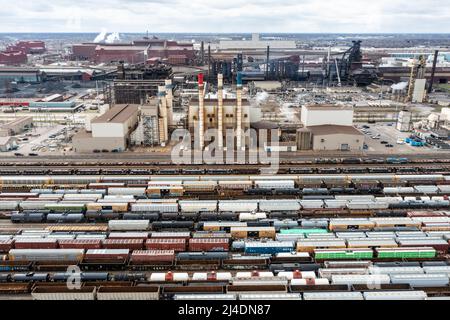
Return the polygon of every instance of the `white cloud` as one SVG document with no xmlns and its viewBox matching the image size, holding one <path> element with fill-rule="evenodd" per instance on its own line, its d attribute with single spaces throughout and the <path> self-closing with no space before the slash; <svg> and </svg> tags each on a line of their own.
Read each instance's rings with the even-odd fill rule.
<svg viewBox="0 0 450 320">
<path fill-rule="evenodd" d="M 15 0 L 12 7 L 10 0 L 0 0 L 0 32 L 99 32 L 103 27 L 111 31 L 128 32 L 199 32 L 283 32 L 294 33 L 323 32 L 333 33 L 392 32 L 414 33 L 421 32 L 436 32 L 443 33 L 450 32 L 450 5 L 443 4 L 450 0 L 370 0 L 97 0 L 93 1 L 83 0 Z"/>
</svg>

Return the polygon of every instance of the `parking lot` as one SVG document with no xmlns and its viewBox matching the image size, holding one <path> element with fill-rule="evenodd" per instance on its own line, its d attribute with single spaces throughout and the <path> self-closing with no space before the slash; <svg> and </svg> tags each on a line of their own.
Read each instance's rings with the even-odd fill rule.
<svg viewBox="0 0 450 320">
<path fill-rule="evenodd" d="M 364 125 L 369 127 L 365 135 L 365 143 L 368 147 L 367 152 L 372 153 L 403 154 L 425 153 L 428 152 L 432 153 L 438 151 L 437 149 L 428 146 L 420 147 L 414 147 L 406 143 L 402 144 L 396 143 L 400 139 L 404 140 L 412 134 L 408 132 L 401 132 L 397 130 L 395 124 L 390 123 L 378 123 L 376 124 L 361 124 L 357 127 L 362 130 Z M 393 147 L 386 147 L 386 145 L 390 145 Z M 378 136 L 377 138 L 373 138 L 374 136 Z"/>
<path fill-rule="evenodd" d="M 56 125 L 51 127 L 36 127 L 23 134 L 16 136 L 19 147 L 17 150 L 2 153 L 2 155 L 13 156 L 16 152 L 28 156 L 29 154 L 44 155 L 48 155 L 52 154 L 59 155 L 69 153 L 70 146 L 65 142 L 66 138 L 74 133 L 74 131 L 69 129 L 65 130 L 67 126 L 60 125 Z"/>
</svg>

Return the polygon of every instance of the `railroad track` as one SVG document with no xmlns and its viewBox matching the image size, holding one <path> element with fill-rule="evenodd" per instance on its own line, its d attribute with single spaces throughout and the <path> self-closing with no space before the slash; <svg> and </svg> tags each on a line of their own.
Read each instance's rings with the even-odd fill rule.
<svg viewBox="0 0 450 320">
<path fill-rule="evenodd" d="M 107 166 L 103 165 L 98 167 L 88 166 L 0 166 L 0 176 L 17 175 L 107 175 L 113 176 L 126 174 L 133 175 L 177 175 L 181 174 L 190 175 L 230 175 L 287 174 L 361 174 L 392 173 L 404 174 L 409 173 L 425 174 L 432 173 L 446 173 L 450 172 L 450 165 L 440 164 L 418 164 L 410 163 L 408 164 L 342 164 L 335 165 L 325 164 L 302 166 L 282 165 L 277 169 L 270 169 L 267 167 L 245 167 L 241 166 L 221 167 L 195 167 L 187 166 L 181 167 L 173 166 L 163 166 L 159 167 L 151 166 Z"/>
</svg>

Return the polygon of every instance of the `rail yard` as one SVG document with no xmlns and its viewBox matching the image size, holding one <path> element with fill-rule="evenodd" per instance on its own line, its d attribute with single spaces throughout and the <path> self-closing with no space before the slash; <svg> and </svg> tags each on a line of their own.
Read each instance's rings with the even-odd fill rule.
<svg viewBox="0 0 450 320">
<path fill-rule="evenodd" d="M 179 167 L 135 162 L 101 166 L 89 162 L 73 164 L 57 163 L 50 165 L 24 162 L 11 168 L 6 162 L 0 166 L 0 257 L 0 295 L 8 299 L 65 300 L 193 300 L 424 300 L 449 298 L 450 185 L 449 165 L 446 160 L 418 160 L 392 157 L 380 159 L 322 159 L 281 165 L 279 173 L 266 175 L 253 166 L 210 167 L 194 166 Z"/>
<path fill-rule="evenodd" d="M 0 302 L 6 301 L 5 311 L 38 313 L 36 305 L 44 306 L 45 317 L 94 317 L 80 301 L 93 305 L 99 319 L 141 317 L 176 319 L 280 319 L 305 316 L 305 310 L 319 317 L 385 315 L 398 311 L 402 319 L 422 309 L 428 313 L 439 308 L 393 304 L 395 310 L 369 306 L 358 312 L 356 300 L 450 300 L 450 61 L 449 10 L 435 1 L 431 6 L 417 0 L 363 1 L 269 1 L 180 1 L 58 1 L 36 0 L 34 4 L 0 11 L 0 175 Z M 32 308 L 13 308 L 12 300 L 37 301 Z M 144 308 L 121 306 L 123 300 L 140 300 Z M 64 301 L 77 301 L 64 309 Z"/>
</svg>

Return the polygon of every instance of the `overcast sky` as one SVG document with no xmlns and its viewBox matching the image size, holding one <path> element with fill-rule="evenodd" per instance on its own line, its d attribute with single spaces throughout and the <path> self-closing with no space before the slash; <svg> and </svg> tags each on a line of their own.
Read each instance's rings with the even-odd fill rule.
<svg viewBox="0 0 450 320">
<path fill-rule="evenodd" d="M 103 28 L 110 32 L 211 32 L 275 32 L 298 33 L 318 32 L 331 33 L 375 33 L 379 32 L 420 33 L 450 33 L 450 0 L 0 0 L 0 32 L 100 32 Z"/>
</svg>

